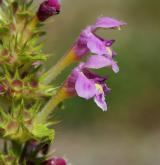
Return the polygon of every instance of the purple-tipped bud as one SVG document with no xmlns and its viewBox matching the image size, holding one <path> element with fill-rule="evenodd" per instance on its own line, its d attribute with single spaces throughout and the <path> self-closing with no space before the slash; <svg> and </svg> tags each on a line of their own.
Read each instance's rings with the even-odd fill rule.
<svg viewBox="0 0 160 165">
<path fill-rule="evenodd" d="M 16 87 L 22 87 L 23 86 L 23 82 L 19 80 L 14 80 L 12 83 L 13 86 Z"/>
<path fill-rule="evenodd" d="M 35 88 L 38 87 L 38 82 L 36 80 L 32 80 L 30 83 L 31 87 Z"/>
<path fill-rule="evenodd" d="M 59 0 L 48 0 L 43 2 L 42 2 L 38 10 L 37 15 L 38 19 L 43 22 L 44 21 L 51 16 L 59 14 L 61 6 L 60 7 L 60 3 Z"/>
<path fill-rule="evenodd" d="M 66 161 L 64 159 L 60 158 L 54 158 L 49 160 L 48 160 L 42 165 L 67 165 Z"/>
</svg>

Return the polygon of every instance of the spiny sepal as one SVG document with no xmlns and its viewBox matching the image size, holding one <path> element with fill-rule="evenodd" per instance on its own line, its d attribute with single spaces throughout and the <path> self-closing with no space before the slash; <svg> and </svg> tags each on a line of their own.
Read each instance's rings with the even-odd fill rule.
<svg viewBox="0 0 160 165">
<path fill-rule="evenodd" d="M 23 99 L 32 101 L 37 100 L 43 97 L 47 97 L 52 95 L 56 92 L 56 88 L 52 86 L 39 83 L 38 77 L 36 78 L 37 77 L 33 74 L 27 75 L 22 79 L 20 74 L 18 71 L 18 69 L 14 74 L 14 76 L 12 76 L 10 72 L 6 71 L 8 70 L 4 68 L 5 72 L 5 77 L 0 77 L 0 96 L 6 97 L 6 99 L 14 99 L 18 100 Z"/>
<path fill-rule="evenodd" d="M 36 104 L 29 109 L 27 110 L 24 106 L 23 100 L 22 103 L 17 105 L 13 105 L 11 111 L 12 113 L 10 114 L 6 112 L 5 113 L 3 109 L 0 109 L 0 118 L 1 122 L 0 126 L 1 134 L 3 138 L 11 140 L 18 141 L 22 143 L 27 141 L 30 139 L 34 139 L 38 141 L 53 141 L 54 139 L 55 132 L 54 131 L 52 128 L 49 128 L 50 125 L 54 125 L 51 123 L 47 123 L 43 124 L 35 122 L 34 119 L 35 119 L 40 107 L 40 104 Z"/>
<path fill-rule="evenodd" d="M 12 152 L 11 151 L 7 154 L 4 154 L 0 153 L 0 165 L 19 165 L 17 156 Z"/>
<path fill-rule="evenodd" d="M 48 124 L 34 123 L 32 130 L 32 134 L 37 138 L 35 139 L 47 141 L 50 140 L 48 141 L 52 141 L 54 140 L 55 132 L 54 130 L 48 127 Z"/>
</svg>

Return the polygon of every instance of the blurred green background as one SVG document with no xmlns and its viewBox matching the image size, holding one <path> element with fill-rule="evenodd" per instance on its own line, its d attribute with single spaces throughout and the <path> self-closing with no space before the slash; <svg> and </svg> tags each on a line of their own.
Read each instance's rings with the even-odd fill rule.
<svg viewBox="0 0 160 165">
<path fill-rule="evenodd" d="M 108 84 L 112 91 L 106 98 L 108 105 L 108 112 L 103 112 L 91 101 L 86 101 L 80 98 L 76 98 L 65 101 L 65 108 L 61 110 L 56 110 L 55 119 L 62 120 L 60 124 L 56 125 L 56 140 L 52 148 L 56 150 L 55 155 L 65 156 L 73 165 L 158 165 L 160 162 L 160 146 L 159 142 L 160 136 L 160 122 L 159 118 L 160 114 L 160 78 L 159 74 L 160 58 L 159 54 L 160 48 L 160 14 L 159 9 L 160 5 L 160 1 L 156 0 L 67 0 L 62 0 L 62 13 L 53 19 L 48 20 L 47 29 L 48 33 L 45 39 L 45 47 L 44 51 L 53 54 L 46 66 L 49 67 L 55 63 L 71 46 L 80 32 L 85 26 L 94 22 L 96 18 L 103 15 L 113 17 L 128 23 L 127 27 L 123 27 L 121 31 L 107 30 L 102 30 L 97 33 L 107 38 L 115 38 L 116 42 L 114 45 L 114 49 L 118 54 L 117 60 L 120 67 L 120 72 L 116 75 L 108 69 L 103 69 L 101 74 L 108 73 L 110 78 Z M 65 79 L 73 66 L 70 66 L 59 78 L 59 82 Z"/>
</svg>

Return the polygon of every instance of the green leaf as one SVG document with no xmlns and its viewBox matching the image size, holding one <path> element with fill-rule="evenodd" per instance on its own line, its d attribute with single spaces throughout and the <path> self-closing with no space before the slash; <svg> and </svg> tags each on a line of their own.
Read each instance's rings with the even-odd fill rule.
<svg viewBox="0 0 160 165">
<path fill-rule="evenodd" d="M 37 138 L 43 140 L 41 139 L 53 141 L 54 140 L 55 132 L 53 129 L 49 129 L 45 124 L 40 124 L 36 123 L 33 128 L 32 131 L 33 136 L 35 136 Z"/>
</svg>

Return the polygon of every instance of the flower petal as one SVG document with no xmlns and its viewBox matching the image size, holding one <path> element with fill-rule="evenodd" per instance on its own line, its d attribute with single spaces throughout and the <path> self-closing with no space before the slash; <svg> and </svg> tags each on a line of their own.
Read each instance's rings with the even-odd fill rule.
<svg viewBox="0 0 160 165">
<path fill-rule="evenodd" d="M 117 62 L 113 61 L 112 66 L 112 70 L 116 73 L 120 72 L 119 71 L 119 65 L 118 67 Z"/>
<path fill-rule="evenodd" d="M 106 48 L 105 43 L 95 36 L 93 34 L 89 39 L 88 37 L 87 46 L 91 52 L 92 53 L 100 55 L 106 54 Z"/>
<path fill-rule="evenodd" d="M 75 84 L 75 89 L 78 95 L 79 96 L 86 99 L 89 99 L 95 96 L 96 92 L 95 84 L 94 81 L 87 79 L 87 77 L 82 73 L 80 73 Z"/>
<path fill-rule="evenodd" d="M 87 69 L 89 68 L 83 68 L 83 73 L 88 79 L 92 79 L 95 83 L 98 83 L 103 84 L 108 78 L 108 76 L 104 75 L 106 76 L 101 76 L 95 73 L 90 71 L 90 70 Z"/>
<path fill-rule="evenodd" d="M 119 27 L 123 25 L 126 25 L 126 23 L 121 21 L 119 21 L 115 19 L 108 17 L 100 17 L 102 18 L 98 18 L 95 25 L 92 26 L 93 30 L 96 30 L 98 28 L 114 28 Z"/>
<path fill-rule="evenodd" d="M 85 67 L 95 69 L 103 68 L 104 67 L 111 66 L 112 64 L 112 60 L 108 58 L 104 57 L 106 56 L 92 55 L 94 56 L 90 56 L 85 64 Z"/>
<path fill-rule="evenodd" d="M 65 86 L 67 93 L 72 95 L 72 94 L 76 93 L 75 88 L 75 84 L 77 80 L 77 79 L 81 73 L 82 68 L 83 70 L 84 63 L 80 63 L 78 66 L 73 69 L 71 73 L 68 77 L 64 83 L 64 88 Z"/>
<path fill-rule="evenodd" d="M 105 101 L 105 98 L 103 93 L 101 93 L 97 95 L 94 97 L 94 100 L 98 107 L 99 106 L 103 111 L 107 111 L 107 105 Z"/>
<path fill-rule="evenodd" d="M 74 50 L 76 55 L 79 57 L 81 57 L 85 55 L 89 52 L 89 50 L 87 46 L 87 42 L 89 37 L 92 36 L 91 29 L 89 25 L 88 27 L 87 27 L 83 30 L 78 38 L 75 43 L 73 47 Z"/>
<path fill-rule="evenodd" d="M 112 70 L 116 73 L 120 72 L 119 71 L 119 68 L 117 64 L 112 58 L 106 56 L 92 55 L 94 56 L 90 56 L 84 66 L 87 68 L 98 69 L 105 67 L 112 67 Z"/>
</svg>

